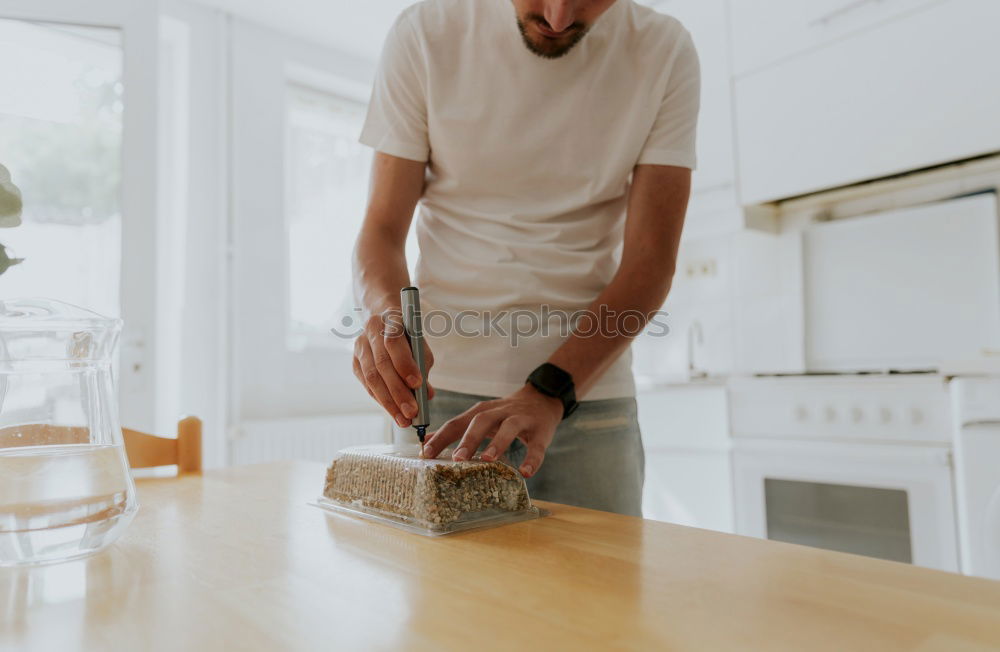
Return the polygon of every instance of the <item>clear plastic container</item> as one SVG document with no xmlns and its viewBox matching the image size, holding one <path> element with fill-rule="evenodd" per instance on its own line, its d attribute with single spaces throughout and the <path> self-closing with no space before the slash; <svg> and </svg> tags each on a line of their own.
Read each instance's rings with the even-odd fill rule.
<svg viewBox="0 0 1000 652">
<path fill-rule="evenodd" d="M 138 507 L 124 449 L 111 368 L 121 322 L 63 303 L 42 299 L 0 300 L 0 566 L 38 563 L 70 559 L 99 551 L 117 539 L 132 520 Z"/>
<path fill-rule="evenodd" d="M 433 536 L 476 528 L 490 527 L 539 517 L 540 513 L 531 503 L 523 477 L 506 463 L 476 460 L 457 462 L 447 459 L 420 459 L 418 446 L 411 445 L 383 445 L 350 448 L 340 451 L 327 470 L 323 494 L 314 504 L 328 510 L 350 513 L 382 522 L 416 533 Z"/>
</svg>

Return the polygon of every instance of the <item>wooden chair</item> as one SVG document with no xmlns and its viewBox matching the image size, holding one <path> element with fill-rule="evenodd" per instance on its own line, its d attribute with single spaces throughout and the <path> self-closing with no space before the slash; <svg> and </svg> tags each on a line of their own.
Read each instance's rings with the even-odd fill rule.
<svg viewBox="0 0 1000 652">
<path fill-rule="evenodd" d="M 196 417 L 187 417 L 178 422 L 178 438 L 164 438 L 124 428 L 123 433 L 126 452 L 131 468 L 146 468 L 177 464 L 179 474 L 202 471 L 202 421 Z M 89 442 L 89 433 L 86 428 L 43 424 L 27 424 L 0 428 L 0 447 L 79 444 Z"/>
<path fill-rule="evenodd" d="M 188 416 L 178 422 L 177 438 L 165 438 L 123 428 L 124 444 L 131 468 L 146 468 L 177 464 L 179 473 L 200 472 L 202 467 L 202 421 L 196 417 Z"/>
</svg>

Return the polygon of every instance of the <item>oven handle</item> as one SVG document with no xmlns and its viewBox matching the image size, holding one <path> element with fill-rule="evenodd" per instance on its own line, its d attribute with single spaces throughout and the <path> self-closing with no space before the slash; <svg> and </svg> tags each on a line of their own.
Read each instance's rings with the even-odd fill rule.
<svg viewBox="0 0 1000 652">
<path fill-rule="evenodd" d="M 858 10 L 868 5 L 878 2 L 882 2 L 882 0 L 856 0 L 852 2 L 848 2 L 833 10 L 809 22 L 809 27 L 818 27 L 825 26 L 834 21 Z"/>
<path fill-rule="evenodd" d="M 1000 427 L 1000 420 L 994 419 L 987 419 L 983 420 L 976 420 L 963 422 L 961 426 L 963 428 L 973 428 L 996 427 Z"/>
</svg>

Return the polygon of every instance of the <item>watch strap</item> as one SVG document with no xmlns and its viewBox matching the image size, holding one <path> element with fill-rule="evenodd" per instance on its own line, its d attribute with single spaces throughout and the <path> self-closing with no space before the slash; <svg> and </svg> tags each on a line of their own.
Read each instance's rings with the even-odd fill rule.
<svg viewBox="0 0 1000 652">
<path fill-rule="evenodd" d="M 565 419 L 575 411 L 579 405 L 576 399 L 575 386 L 571 374 L 551 363 L 546 362 L 535 369 L 528 377 L 526 381 L 542 394 L 559 399 L 563 404 L 564 411 L 562 419 Z"/>
</svg>

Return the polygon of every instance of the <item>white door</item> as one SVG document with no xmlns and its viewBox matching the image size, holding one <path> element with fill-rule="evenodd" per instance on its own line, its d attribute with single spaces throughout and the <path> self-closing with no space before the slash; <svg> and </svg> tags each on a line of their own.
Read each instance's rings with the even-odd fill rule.
<svg viewBox="0 0 1000 652">
<path fill-rule="evenodd" d="M 0 0 L 0 102 L 0 159 L 22 191 L 24 203 L 22 225 L 0 230 L 0 241 L 12 256 L 25 259 L 0 277 L 0 297 L 45 296 L 124 318 L 120 372 L 122 422 L 132 427 L 150 428 L 155 419 L 156 403 L 152 373 L 155 361 L 156 271 L 156 4 L 123 0 L 91 0 L 85 3 L 62 0 Z"/>
<path fill-rule="evenodd" d="M 737 533 L 909 563 L 954 572 L 958 571 L 956 526 L 949 450 L 944 447 L 810 442 L 738 440 L 733 456 Z"/>
</svg>

